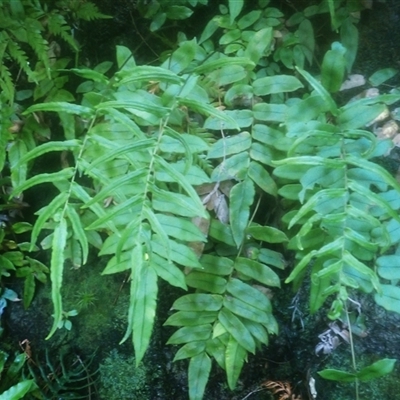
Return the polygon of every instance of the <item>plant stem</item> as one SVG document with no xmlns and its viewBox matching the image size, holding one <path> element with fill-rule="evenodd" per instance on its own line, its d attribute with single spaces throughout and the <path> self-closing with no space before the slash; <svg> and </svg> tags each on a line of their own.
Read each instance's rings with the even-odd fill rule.
<svg viewBox="0 0 400 400">
<path fill-rule="evenodd" d="M 346 321 L 348 326 L 349 333 L 349 337 L 351 352 L 353 368 L 355 373 L 357 373 L 357 368 L 355 355 L 353 338 L 351 324 L 349 317 L 349 313 L 347 307 L 347 303 L 345 302 Z M 356 400 L 359 400 L 359 381 L 357 377 L 355 379 L 355 384 Z"/>
</svg>

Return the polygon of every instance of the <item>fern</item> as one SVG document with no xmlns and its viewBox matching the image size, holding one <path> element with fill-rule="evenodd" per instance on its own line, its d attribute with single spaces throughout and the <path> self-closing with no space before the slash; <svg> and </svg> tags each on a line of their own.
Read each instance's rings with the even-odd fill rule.
<svg viewBox="0 0 400 400">
<path fill-rule="evenodd" d="M 398 100 L 397 96 L 387 98 L 379 97 L 369 101 L 358 101 L 338 109 L 326 90 L 304 72 L 300 71 L 310 82 L 321 96 L 322 109 L 329 110 L 338 117 L 336 125 L 328 124 L 323 120 L 313 122 L 295 112 L 303 108 L 299 102 L 292 114 L 296 124 L 290 125 L 288 135 L 294 139 L 288 153 L 290 157 L 274 163 L 277 167 L 274 172 L 276 176 L 300 183 L 283 186 L 280 190 L 281 195 L 289 199 L 299 198 L 301 204 L 299 209 L 293 208 L 284 219 L 290 228 L 301 225 L 291 242 L 291 248 L 296 249 L 299 261 L 287 280 L 299 287 L 307 269 L 312 259 L 311 278 L 310 311 L 315 313 L 331 295 L 335 297 L 328 315 L 332 320 L 341 318 L 351 292 L 356 289 L 369 293 L 375 290 L 377 299 L 384 303 L 389 288 L 382 286 L 378 275 L 372 266 L 377 257 L 399 241 L 393 230 L 400 222 L 397 212 L 397 202 L 400 198 L 400 185 L 388 172 L 369 160 L 387 153 L 390 142 L 377 140 L 375 136 L 361 127 L 383 111 L 385 101 L 392 102 Z M 302 132 L 300 126 L 308 126 L 307 130 Z"/>
<path fill-rule="evenodd" d="M 19 67 L 28 77 L 32 81 L 39 83 L 44 80 L 51 81 L 50 70 L 55 60 L 49 61 L 53 56 L 50 50 L 48 40 L 51 35 L 59 36 L 69 44 L 75 51 L 79 50 L 77 44 L 71 33 L 71 28 L 62 14 L 65 10 L 58 8 L 49 11 L 48 7 L 37 1 L 27 0 L 23 1 L 15 0 L 7 0 L 1 3 L 0 26 L 4 29 L 0 34 L 1 79 L 0 84 L 9 102 L 13 102 L 14 96 L 13 80 L 19 75 L 14 76 L 8 71 L 12 70 L 9 65 L 10 60 L 16 61 Z M 98 11 L 97 7 L 93 3 L 80 1 L 70 5 L 75 9 L 66 7 L 66 13 L 72 14 L 76 12 L 74 18 L 88 20 L 107 17 Z M 54 89 L 51 97 L 71 100 L 73 96 L 60 89 Z M 44 67 L 44 73 L 39 72 L 40 68 L 33 72 L 32 66 L 38 60 Z M 47 87 L 55 85 L 47 83 Z M 33 55 L 28 51 L 33 49 Z"/>
<path fill-rule="evenodd" d="M 29 78 L 33 80 L 33 72 L 29 65 L 29 61 L 27 56 L 25 52 L 19 45 L 16 41 L 10 40 L 9 39 L 7 48 L 9 53 L 10 57 L 14 59 Z M 5 31 L 4 33 L 6 35 L 7 35 Z"/>
<path fill-rule="evenodd" d="M 78 50 L 77 42 L 76 42 L 71 33 L 71 27 L 67 23 L 62 15 L 54 12 L 50 14 L 49 13 L 47 21 L 49 31 L 52 35 L 59 36 L 66 42 L 76 51 Z"/>
<path fill-rule="evenodd" d="M 42 61 L 45 67 L 46 71 L 50 71 L 50 66 L 48 58 L 48 52 L 49 48 L 48 41 L 43 37 L 42 32 L 42 25 L 37 20 L 27 18 L 24 24 L 26 29 L 27 41 L 32 48 L 35 52 L 38 58 L 38 59 Z"/>
<path fill-rule="evenodd" d="M 111 17 L 101 13 L 98 8 L 94 3 L 86 1 L 84 2 L 77 0 L 69 2 L 70 9 L 75 15 L 78 20 L 84 20 L 89 21 L 97 19 L 110 18 Z"/>
</svg>

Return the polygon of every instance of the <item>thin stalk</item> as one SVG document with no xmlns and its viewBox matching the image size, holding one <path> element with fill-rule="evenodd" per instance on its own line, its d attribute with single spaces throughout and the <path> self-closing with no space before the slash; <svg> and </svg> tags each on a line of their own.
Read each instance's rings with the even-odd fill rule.
<svg viewBox="0 0 400 400">
<path fill-rule="evenodd" d="M 352 360 L 352 364 L 354 372 L 357 373 L 357 369 L 355 353 L 354 348 L 353 336 L 352 331 L 351 324 L 347 307 L 347 305 L 345 302 L 345 306 L 346 320 L 349 332 L 349 337 L 351 352 Z M 355 388 L 356 400 L 359 400 L 359 381 L 357 377 L 355 379 Z"/>
</svg>

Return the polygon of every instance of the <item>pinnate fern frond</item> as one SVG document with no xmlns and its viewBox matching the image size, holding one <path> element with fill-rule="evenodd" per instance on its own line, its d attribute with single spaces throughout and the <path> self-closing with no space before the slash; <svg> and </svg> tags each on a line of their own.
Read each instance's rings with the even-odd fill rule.
<svg viewBox="0 0 400 400">
<path fill-rule="evenodd" d="M 7 49 L 10 56 L 14 59 L 29 78 L 33 78 L 33 72 L 29 65 L 29 60 L 24 50 L 19 46 L 18 42 L 11 40 L 9 40 Z"/>
<path fill-rule="evenodd" d="M 67 23 L 65 19 L 61 14 L 53 12 L 48 15 L 47 20 L 47 24 L 49 32 L 55 36 L 59 36 L 66 42 L 76 51 L 78 50 L 77 42 L 76 42 L 71 33 L 71 27 Z"/>
<path fill-rule="evenodd" d="M 43 28 L 39 21 L 31 18 L 27 18 L 24 22 L 24 26 L 26 30 L 26 36 L 28 44 L 31 46 L 38 58 L 44 65 L 47 71 L 51 70 L 48 57 L 49 45 L 47 40 L 43 36 L 42 32 Z"/>
</svg>

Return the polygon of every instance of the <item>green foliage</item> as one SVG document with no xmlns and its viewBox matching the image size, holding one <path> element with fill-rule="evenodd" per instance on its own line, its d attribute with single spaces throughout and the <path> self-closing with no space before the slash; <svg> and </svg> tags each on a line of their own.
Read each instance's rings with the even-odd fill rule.
<svg viewBox="0 0 400 400">
<path fill-rule="evenodd" d="M 310 281 L 309 306 L 312 314 L 328 303 L 328 318 L 340 319 L 353 292 L 374 293 L 376 302 L 389 309 L 393 297 L 400 302 L 397 273 L 387 252 L 399 243 L 400 185 L 389 173 L 373 161 L 390 150 L 390 141 L 380 141 L 365 127 L 399 98 L 397 94 L 383 95 L 338 105 L 334 96 L 353 63 L 357 47 L 351 3 L 325 1 L 286 18 L 280 10 L 261 0 L 259 8 L 241 15 L 245 2 L 229 1 L 207 25 L 197 41 L 180 34 L 176 49 L 165 54 L 159 65 L 139 66 L 129 48 L 117 46 L 115 74 L 110 74 L 112 62 L 104 62 L 93 68 L 73 68 L 68 71 L 82 80 L 74 95 L 64 90 L 67 61 L 58 59 L 51 75 L 42 75 L 34 92 L 34 100 L 45 99 L 27 108 L 20 117 L 27 121 L 20 135 L 13 137 L 5 125 L 4 149 L 11 142 L 10 151 L 1 150 L 0 162 L 10 161 L 13 197 L 17 198 L 28 189 L 39 190 L 40 185 L 53 185 L 57 192 L 53 198 L 37 212 L 28 250 L 33 251 L 39 239 L 42 249 L 51 249 L 50 272 L 54 318 L 48 339 L 61 327 L 72 329 L 70 318 L 76 311 L 64 312 L 62 294 L 64 269 L 67 260 L 75 269 L 83 267 L 94 250 L 108 261 L 102 274 L 130 273 L 130 296 L 126 334 L 121 341 L 132 338 L 138 368 L 149 345 L 156 314 L 159 279 L 188 292 L 173 302 L 171 314 L 164 324 L 177 327 L 167 343 L 179 347 L 173 361 L 189 359 L 189 398 L 202 399 L 214 360 L 226 373 L 229 389 L 234 389 L 249 353 L 255 354 L 279 330 L 268 295 L 269 288 L 280 288 L 282 275 L 298 289 L 306 278 Z M 333 29 L 340 28 L 341 41 L 333 43 L 321 63 L 321 83 L 303 69 L 316 57 L 312 17 L 330 12 Z M 151 31 L 158 30 L 167 19 L 187 19 L 195 6 L 208 2 L 182 1 L 171 6 L 168 2 L 138 2 L 139 11 L 152 20 Z M 29 267 L 21 268 L 18 276 L 26 278 L 27 304 L 32 300 L 34 278 L 44 281 L 45 267 L 26 257 Z M 60 154 L 61 161 L 58 169 L 32 175 L 30 166 L 44 156 Z M 65 137 L 55 140 L 36 120 L 43 113 L 59 119 Z M 79 18 L 103 17 L 88 2 L 68 2 L 69 9 Z M 372 366 L 350 373 L 322 372 L 320 376 L 337 379 L 341 373 L 357 380 L 375 377 Z M 284 246 L 295 253 L 296 265 L 288 277 L 285 273 Z M 63 22 L 51 30 L 69 42 Z M 371 80 L 379 84 L 394 71 L 385 71 Z M 279 207 L 286 212 L 281 221 L 276 221 L 272 212 Z M 2 110 L 11 122 L 14 110 L 10 105 Z M 15 59 L 23 57 L 17 48 L 13 50 Z M 37 134 L 46 142 L 36 144 Z M 41 45 L 30 46 L 38 53 Z"/>
<path fill-rule="evenodd" d="M 328 369 L 318 372 L 319 375 L 326 379 L 345 382 L 353 382 L 357 379 L 361 381 L 367 381 L 378 378 L 382 376 L 386 375 L 392 372 L 396 361 L 395 359 L 383 359 L 376 362 L 369 366 L 362 368 L 359 372 L 355 373 L 350 373 L 338 370 L 332 369 Z"/>
<path fill-rule="evenodd" d="M 209 0 L 177 0 L 173 2 L 166 0 L 153 1 L 149 2 L 145 0 L 138 0 L 136 6 L 141 15 L 146 18 L 151 20 L 150 27 L 150 31 L 154 32 L 160 30 L 164 25 L 167 20 L 180 21 L 187 19 L 193 14 L 193 9 L 199 5 L 207 5 Z"/>
<path fill-rule="evenodd" d="M 54 66 L 60 46 L 54 41 L 59 37 L 70 45 L 75 52 L 79 51 L 79 46 L 71 32 L 71 27 L 67 22 L 67 18 L 71 16 L 74 21 L 83 20 L 89 20 L 107 17 L 101 14 L 93 3 L 74 0 L 58 2 L 56 7 L 50 10 L 48 6 L 42 2 L 31 0 L 5 0 L 0 3 L 0 26 L 2 30 L 0 34 L 0 86 L 3 92 L 3 99 L 11 103 L 14 102 L 16 82 L 13 82 L 12 71 L 17 67 L 26 74 L 29 81 L 37 84 L 42 81 L 46 81 L 47 85 L 52 84 L 55 77 L 50 74 Z M 56 68 L 63 68 L 58 65 Z"/>
<path fill-rule="evenodd" d="M 22 377 L 22 370 L 26 360 L 26 357 L 24 353 L 20 354 L 16 354 L 14 358 L 9 362 L 8 361 L 9 355 L 3 351 L 0 351 L 0 373 L 3 375 L 0 383 L 0 400 L 13 400 L 24 399 L 28 393 L 36 389 L 36 385 L 33 379 L 26 379 Z"/>
<path fill-rule="evenodd" d="M 98 371 L 92 371 L 91 365 L 93 361 L 94 353 L 89 359 L 83 359 L 78 355 L 71 352 L 72 349 L 62 348 L 58 350 L 58 359 L 52 357 L 48 349 L 46 349 L 44 361 L 35 356 L 35 362 L 28 364 L 29 372 L 35 383 L 35 389 L 27 399 L 41 399 L 48 400 L 56 398 L 67 398 L 72 400 L 85 399 L 89 398 L 96 393 L 95 383 L 96 377 Z"/>
</svg>

